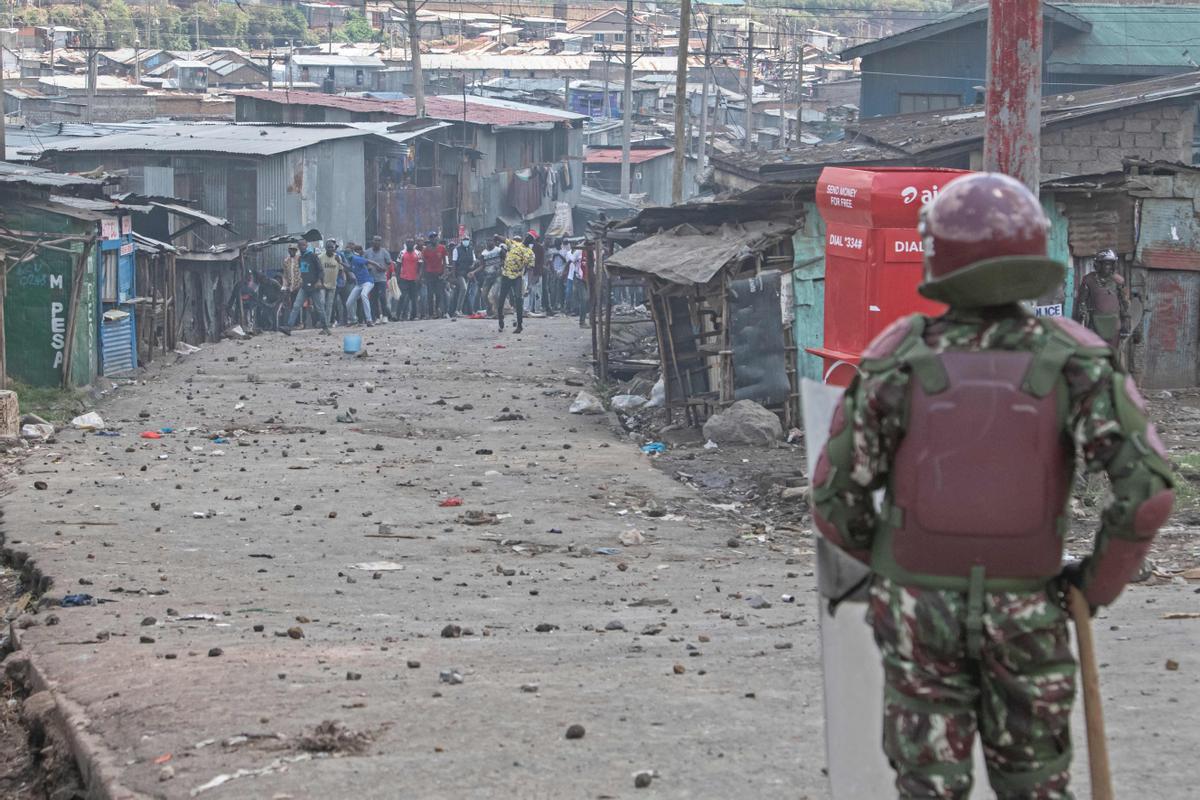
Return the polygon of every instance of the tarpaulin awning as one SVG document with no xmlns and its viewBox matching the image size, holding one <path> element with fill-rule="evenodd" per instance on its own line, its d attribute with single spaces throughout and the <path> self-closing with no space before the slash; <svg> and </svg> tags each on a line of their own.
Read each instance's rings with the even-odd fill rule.
<svg viewBox="0 0 1200 800">
<path fill-rule="evenodd" d="M 794 228 L 777 222 L 755 221 L 746 223 L 699 227 L 691 224 L 683 224 L 641 240 L 619 251 L 607 259 L 608 265 L 656 277 L 672 283 L 702 285 L 707 283 L 732 261 L 740 260 L 769 247 L 792 234 Z"/>
</svg>

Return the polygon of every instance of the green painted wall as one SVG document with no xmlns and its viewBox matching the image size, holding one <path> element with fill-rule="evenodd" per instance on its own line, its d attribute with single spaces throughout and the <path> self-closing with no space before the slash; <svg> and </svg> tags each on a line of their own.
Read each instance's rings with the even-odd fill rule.
<svg viewBox="0 0 1200 800">
<path fill-rule="evenodd" d="M 1044 210 L 1051 223 L 1050 234 L 1048 240 L 1048 255 L 1052 258 L 1059 260 L 1066 264 L 1067 272 L 1064 290 L 1065 292 L 1063 313 L 1066 317 L 1071 315 L 1074 296 L 1074 277 L 1073 260 L 1070 253 L 1068 235 L 1068 220 L 1057 206 L 1053 195 L 1044 195 L 1041 199 Z"/>
<path fill-rule="evenodd" d="M 9 271 L 5 304 L 5 331 L 8 375 L 35 386 L 61 386 L 66 352 L 66 333 L 71 312 L 69 301 L 74 272 L 75 254 L 42 248 L 34 259 Z M 96 328 L 97 288 L 96 255 L 94 250 L 84 266 L 87 271 L 81 288 L 74 339 L 71 384 L 78 387 L 89 384 L 97 373 L 97 337 Z M 96 224 L 48 212 L 31 210 L 14 205 L 3 208 L 7 225 L 18 230 L 73 235 L 88 235 Z M 82 242 L 63 245 L 77 253 L 83 249 Z"/>
<path fill-rule="evenodd" d="M 793 330 L 797 348 L 797 372 L 800 377 L 823 381 L 823 360 L 806 352 L 805 348 L 823 345 L 825 290 L 825 225 L 813 201 L 804 205 L 805 223 L 803 228 L 795 233 L 793 241 L 794 252 L 793 289 L 795 316 Z"/>
</svg>

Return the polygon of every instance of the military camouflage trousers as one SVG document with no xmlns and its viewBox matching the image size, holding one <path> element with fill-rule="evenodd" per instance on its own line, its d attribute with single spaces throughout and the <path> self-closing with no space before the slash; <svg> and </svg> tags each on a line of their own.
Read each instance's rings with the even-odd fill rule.
<svg viewBox="0 0 1200 800">
<path fill-rule="evenodd" d="M 1048 592 L 984 592 L 971 604 L 968 593 L 905 587 L 876 576 L 867 613 L 883 658 L 885 682 L 883 747 L 897 775 L 899 798 L 967 799 L 972 786 L 972 749 L 977 729 L 981 737 L 990 783 L 1000 800 L 1069 800 L 1068 781 L 1071 754 L 1069 720 L 1074 694 L 1075 663 L 1070 649 L 1066 614 Z"/>
</svg>

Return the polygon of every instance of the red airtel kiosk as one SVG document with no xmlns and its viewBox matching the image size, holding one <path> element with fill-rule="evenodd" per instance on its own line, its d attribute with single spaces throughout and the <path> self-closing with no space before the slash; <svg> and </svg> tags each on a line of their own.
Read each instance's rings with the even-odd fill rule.
<svg viewBox="0 0 1200 800">
<path fill-rule="evenodd" d="M 969 172 L 963 170 L 927 168 L 824 168 L 816 188 L 817 206 L 826 226 L 824 344 L 806 351 L 824 359 L 824 382 L 845 387 L 856 373 L 860 355 L 874 337 L 896 319 L 914 313 L 941 314 L 945 306 L 922 297 L 916 290 L 923 277 L 923 248 L 917 228 L 919 210 L 952 180 Z"/>
</svg>

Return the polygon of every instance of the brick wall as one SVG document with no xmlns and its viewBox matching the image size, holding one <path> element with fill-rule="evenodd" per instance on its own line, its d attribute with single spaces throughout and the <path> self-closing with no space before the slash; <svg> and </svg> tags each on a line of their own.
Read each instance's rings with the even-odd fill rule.
<svg viewBox="0 0 1200 800">
<path fill-rule="evenodd" d="M 1042 175 L 1082 175 L 1121 170 L 1123 157 L 1191 163 L 1195 105 L 1190 101 L 1139 108 L 1127 114 L 1084 120 L 1075 126 L 1060 125 L 1042 133 Z"/>
</svg>

